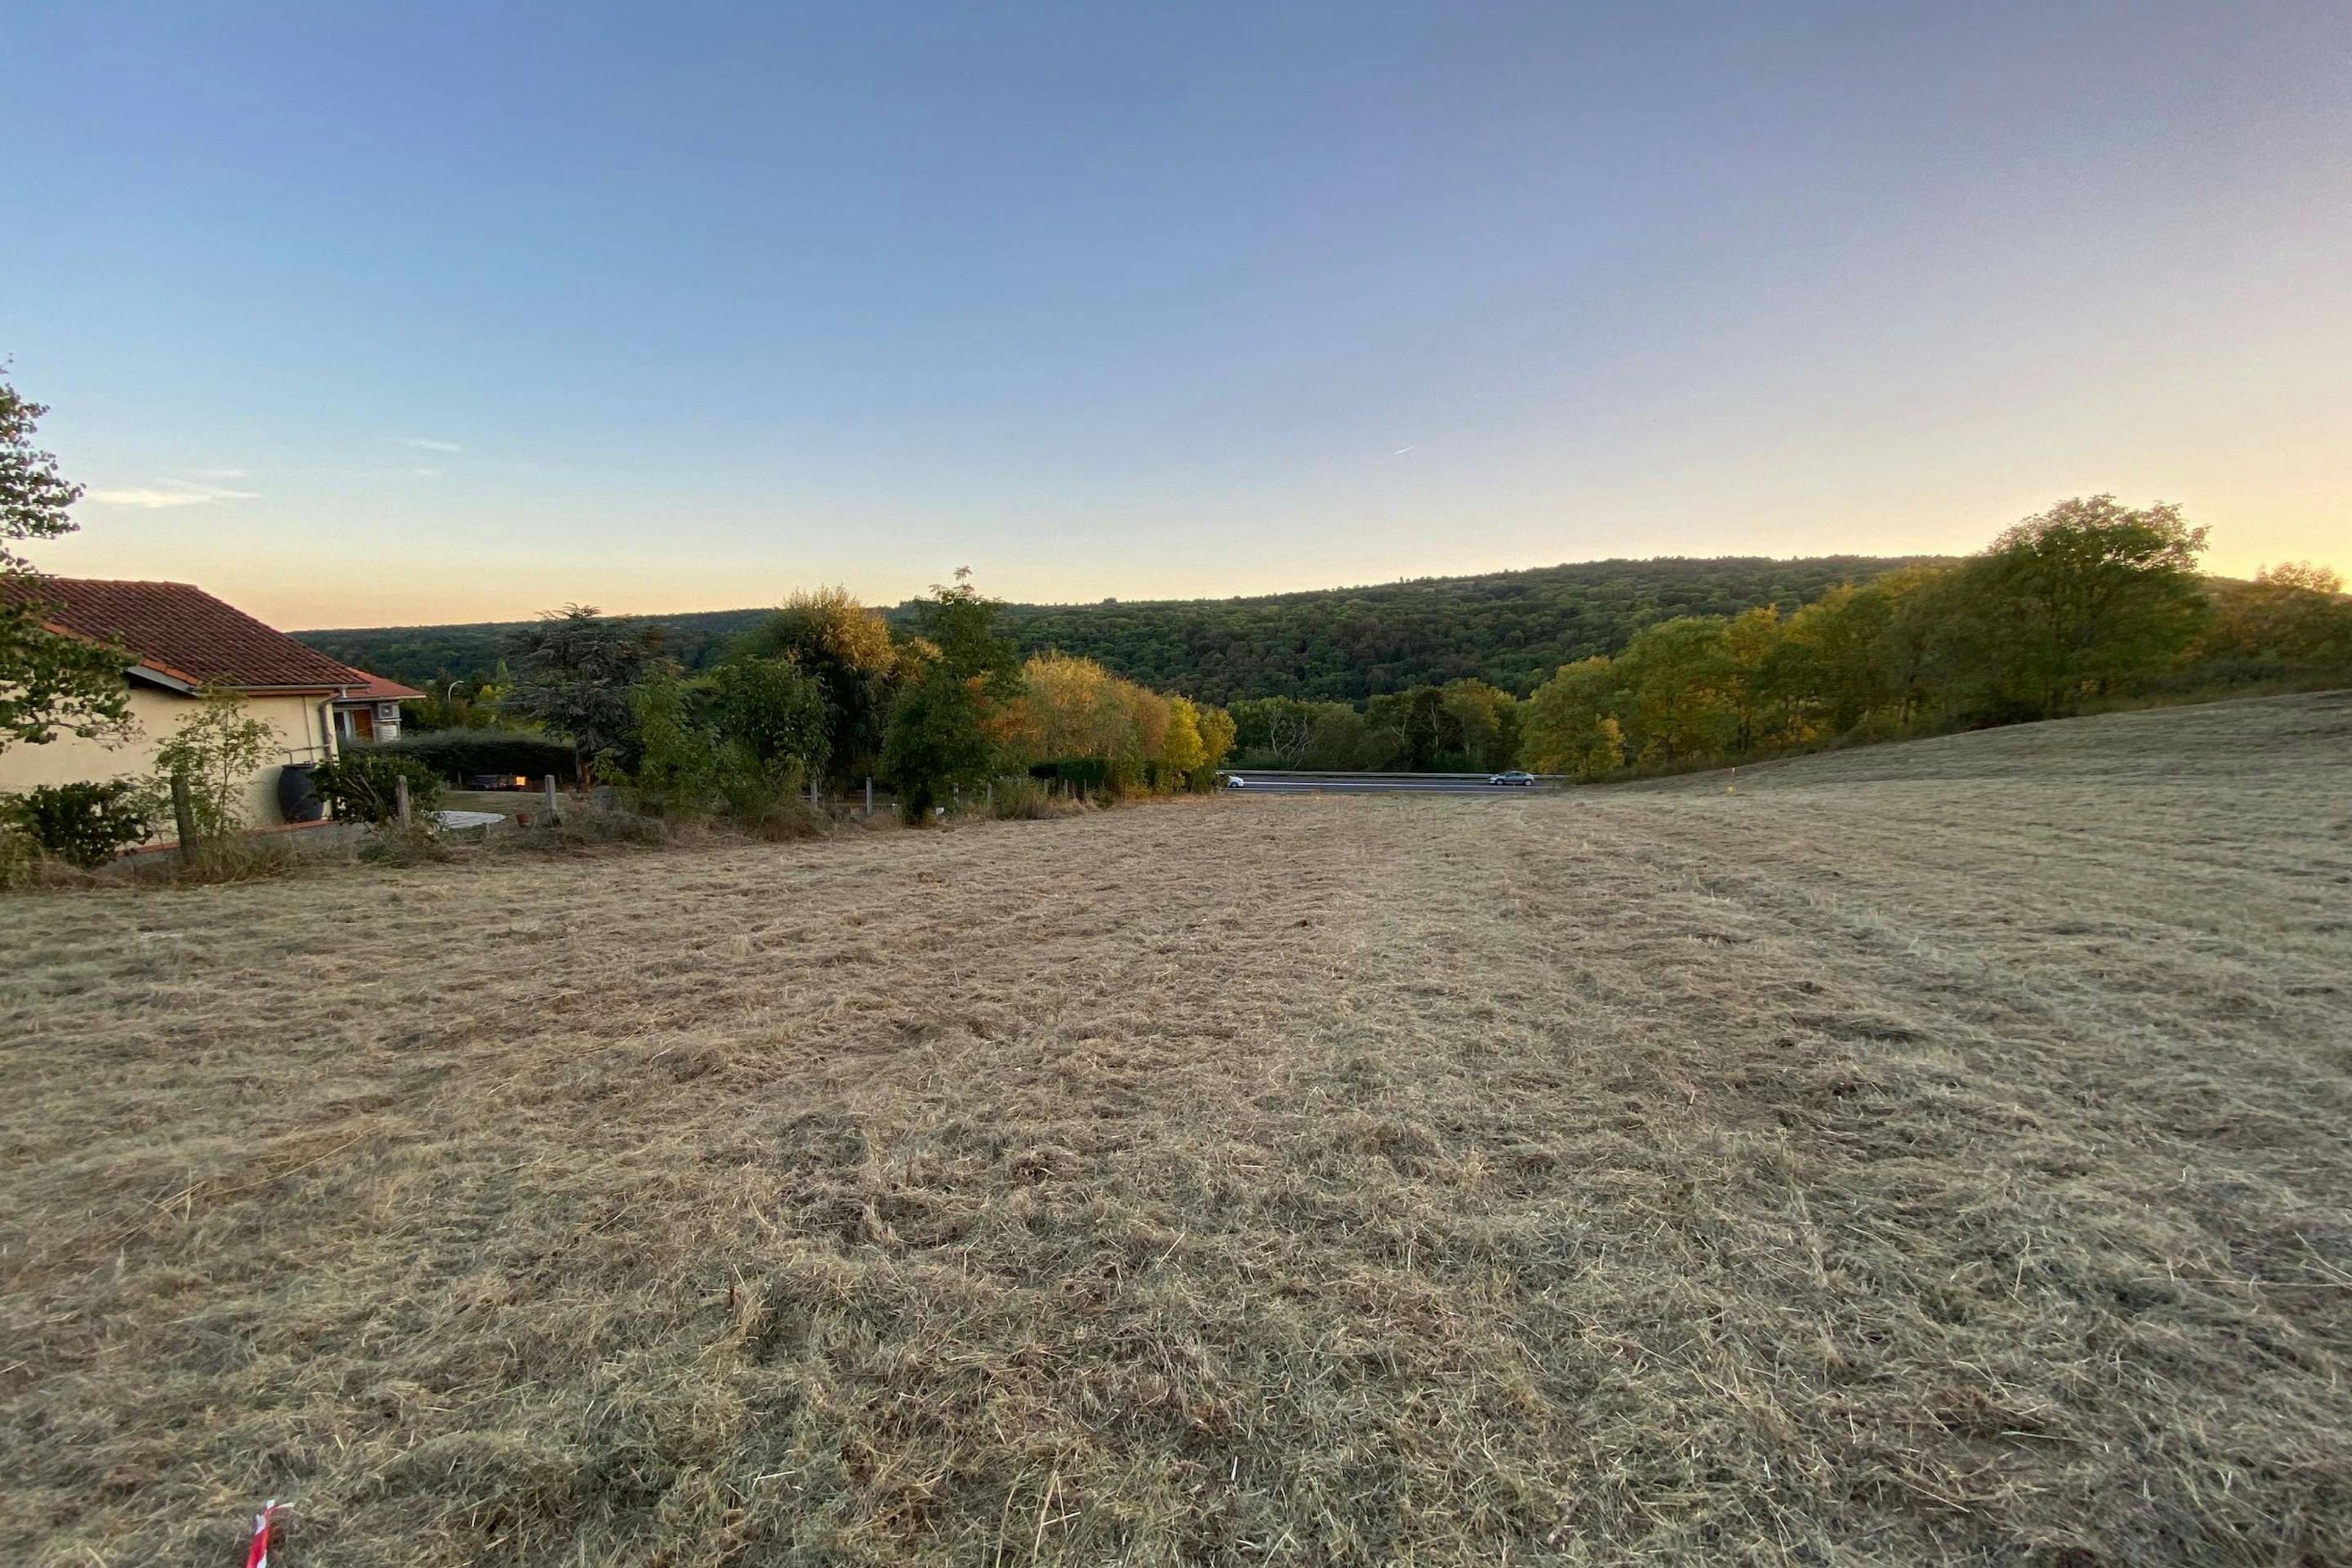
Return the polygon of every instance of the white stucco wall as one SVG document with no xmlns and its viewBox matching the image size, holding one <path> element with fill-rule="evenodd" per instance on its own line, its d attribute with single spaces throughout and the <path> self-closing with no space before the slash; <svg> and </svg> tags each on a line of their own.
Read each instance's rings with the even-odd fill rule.
<svg viewBox="0 0 2352 1568">
<path fill-rule="evenodd" d="M 159 747 L 199 704 L 196 699 L 134 682 L 130 697 L 136 731 L 128 742 L 114 746 L 66 735 L 38 746 L 15 742 L 0 752 L 0 793 L 43 785 L 149 773 Z M 278 772 L 286 760 L 320 761 L 332 754 L 331 731 L 322 734 L 322 697 L 250 696 L 245 700 L 246 713 L 268 724 L 278 732 L 280 750 L 255 777 L 247 795 L 247 817 L 253 826 L 280 823 L 276 794 Z"/>
</svg>

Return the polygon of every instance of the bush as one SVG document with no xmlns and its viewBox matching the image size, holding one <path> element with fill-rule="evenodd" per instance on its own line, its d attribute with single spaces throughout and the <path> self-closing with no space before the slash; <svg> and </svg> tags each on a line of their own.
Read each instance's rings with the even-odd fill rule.
<svg viewBox="0 0 2352 1568">
<path fill-rule="evenodd" d="M 1051 795 L 1045 784 L 1032 776 L 995 779 L 990 794 L 990 813 L 994 818 L 1011 820 L 1040 820 L 1080 814 L 1087 808 L 1077 799 L 1057 799 Z"/>
<path fill-rule="evenodd" d="M 567 783 L 575 777 L 574 753 L 569 744 L 541 734 L 499 730 L 465 730 L 409 735 L 364 748 L 352 747 L 352 753 L 410 758 L 444 778 L 460 784 L 473 775 L 520 775 L 535 781 L 550 773 Z"/>
<path fill-rule="evenodd" d="M 417 758 L 383 748 L 352 748 L 315 769 L 314 785 L 339 819 L 361 821 L 380 826 L 397 818 L 397 781 L 407 779 L 412 812 L 420 816 L 437 807 L 444 791 L 441 777 L 433 768 Z"/>
<path fill-rule="evenodd" d="M 822 707 L 814 687 L 782 659 L 734 666 L 755 678 L 730 696 L 722 686 L 716 702 L 709 689 L 679 679 L 674 669 L 659 667 L 632 691 L 632 710 L 641 753 L 629 786 L 633 801 L 646 812 L 682 820 L 719 817 L 768 837 L 804 837 L 815 825 L 797 796 L 806 776 L 800 758 L 785 752 L 762 753 L 761 746 L 795 725 L 803 741 L 822 743 Z"/>
<path fill-rule="evenodd" d="M 104 864 L 123 849 L 144 840 L 151 831 L 137 784 L 128 778 L 41 786 L 5 799 L 6 817 L 40 850 L 86 870 Z"/>
<path fill-rule="evenodd" d="M 245 830 L 248 786 L 280 742 L 272 726 L 247 714 L 242 699 L 233 690 L 207 688 L 198 707 L 182 718 L 172 736 L 159 747 L 142 804 L 149 816 L 160 822 L 174 815 L 173 783 L 175 778 L 185 781 L 192 825 L 198 840 L 211 842 L 232 837 Z M 182 846 L 184 855 L 194 853 L 194 846 Z"/>
</svg>

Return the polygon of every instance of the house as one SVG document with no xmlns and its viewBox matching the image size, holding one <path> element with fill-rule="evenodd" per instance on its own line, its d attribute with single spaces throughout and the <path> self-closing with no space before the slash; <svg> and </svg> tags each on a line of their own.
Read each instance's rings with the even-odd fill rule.
<svg viewBox="0 0 2352 1568">
<path fill-rule="evenodd" d="M 373 734 L 378 700 L 395 704 L 408 689 L 384 681 L 385 697 L 377 698 L 378 679 L 316 651 L 188 584 L 45 577 L 0 581 L 0 591 L 40 599 L 50 631 L 125 648 L 133 732 L 128 740 L 110 742 L 59 734 L 45 744 L 16 743 L 0 752 L 0 792 L 149 773 L 158 750 L 211 688 L 226 689 L 241 697 L 247 715 L 269 725 L 278 733 L 276 753 L 252 782 L 247 804 L 248 820 L 259 826 L 288 820 L 280 805 L 280 776 L 289 764 L 315 763 L 336 755 L 339 707 L 365 707 Z"/>
<path fill-rule="evenodd" d="M 333 702 L 333 716 L 339 742 L 383 742 L 398 739 L 402 725 L 401 702 L 424 699 L 426 693 L 388 679 L 354 669 L 350 672 L 366 684 Z"/>
</svg>

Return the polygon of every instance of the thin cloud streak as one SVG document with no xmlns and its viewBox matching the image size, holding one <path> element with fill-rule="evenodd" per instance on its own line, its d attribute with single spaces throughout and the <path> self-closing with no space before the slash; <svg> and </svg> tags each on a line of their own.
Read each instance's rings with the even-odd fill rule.
<svg viewBox="0 0 2352 1568">
<path fill-rule="evenodd" d="M 256 493 L 207 485 L 174 485 L 167 487 L 137 487 L 92 490 L 88 499 L 101 504 L 144 510 L 159 510 L 251 499 Z"/>
<path fill-rule="evenodd" d="M 416 437 L 410 437 L 400 440 L 402 445 L 420 450 L 453 454 L 465 450 L 460 444 L 438 439 Z"/>
</svg>

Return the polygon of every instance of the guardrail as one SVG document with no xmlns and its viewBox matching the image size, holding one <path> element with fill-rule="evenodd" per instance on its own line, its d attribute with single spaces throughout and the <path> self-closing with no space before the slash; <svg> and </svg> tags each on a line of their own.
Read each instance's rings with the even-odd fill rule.
<svg viewBox="0 0 2352 1568">
<path fill-rule="evenodd" d="M 1322 780 L 1350 782 L 1445 782 L 1483 784 L 1497 774 L 1489 773 L 1381 772 L 1368 771 L 1313 771 L 1228 767 L 1220 771 L 1254 780 L 1309 782 Z M 1530 774 L 1539 784 L 1565 783 L 1570 775 L 1551 774 Z"/>
</svg>

